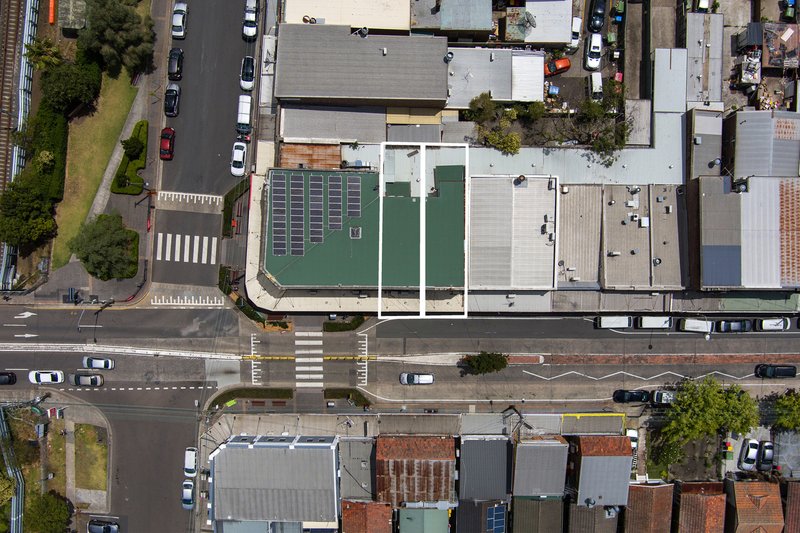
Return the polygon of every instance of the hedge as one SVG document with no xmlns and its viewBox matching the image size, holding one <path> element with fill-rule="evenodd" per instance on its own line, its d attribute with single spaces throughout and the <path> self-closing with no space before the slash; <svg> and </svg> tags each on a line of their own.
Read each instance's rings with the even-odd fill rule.
<svg viewBox="0 0 800 533">
<path fill-rule="evenodd" d="M 32 162 L 41 151 L 49 151 L 53 157 L 53 165 L 51 171 L 42 173 L 37 172 L 35 183 L 37 188 L 45 198 L 54 203 L 58 202 L 63 198 L 68 139 L 68 121 L 66 117 L 55 111 L 49 106 L 43 103 L 39 107 L 35 115 L 31 120 L 29 127 L 31 131 L 33 153 L 27 159 Z"/>
<path fill-rule="evenodd" d="M 231 400 L 246 399 L 293 399 L 293 389 L 287 389 L 251 388 L 241 388 L 223 392 L 211 401 L 209 405 L 223 405 Z"/>
<path fill-rule="evenodd" d="M 138 195 L 143 191 L 144 181 L 138 174 L 139 171 L 145 168 L 147 156 L 148 128 L 148 121 L 144 120 L 138 122 L 134 127 L 131 137 L 138 137 L 142 142 L 144 147 L 141 154 L 136 160 L 130 161 L 128 157 L 124 155 L 117 170 L 111 186 L 111 192 L 118 194 Z"/>
</svg>

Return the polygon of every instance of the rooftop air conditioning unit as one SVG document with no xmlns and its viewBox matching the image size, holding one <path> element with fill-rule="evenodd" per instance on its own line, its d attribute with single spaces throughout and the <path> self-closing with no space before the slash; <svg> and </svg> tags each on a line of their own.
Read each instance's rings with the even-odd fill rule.
<svg viewBox="0 0 800 533">
<path fill-rule="evenodd" d="M 610 257 L 616 257 L 621 255 L 621 252 L 617 251 L 609 251 L 607 255 Z"/>
<path fill-rule="evenodd" d="M 565 185 L 562 185 L 561 189 L 561 193 L 564 194 L 570 193 L 569 192 L 569 187 Z"/>
<path fill-rule="evenodd" d="M 581 281 L 581 278 L 577 276 L 574 276 L 570 278 L 570 281 L 574 282 L 578 282 Z"/>
<path fill-rule="evenodd" d="M 698 135 L 694 136 L 694 144 L 697 145 L 701 145 L 702 143 L 702 137 Z"/>
</svg>

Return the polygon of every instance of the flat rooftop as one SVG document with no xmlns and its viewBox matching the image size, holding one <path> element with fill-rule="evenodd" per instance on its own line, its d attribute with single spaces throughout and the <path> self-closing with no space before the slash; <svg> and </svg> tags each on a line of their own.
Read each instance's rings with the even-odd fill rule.
<svg viewBox="0 0 800 533">
<path fill-rule="evenodd" d="M 410 11 L 409 0 L 293 0 L 283 3 L 283 12 L 284 22 L 292 24 L 302 24 L 306 16 L 315 18 L 317 24 L 340 25 L 356 28 L 366 27 L 372 29 L 401 30 L 410 30 Z"/>
<path fill-rule="evenodd" d="M 602 185 L 565 185 L 561 187 L 559 227 L 558 286 L 563 289 L 568 287 L 599 288 L 598 280 L 600 256 L 599 252 L 601 237 Z"/>
</svg>

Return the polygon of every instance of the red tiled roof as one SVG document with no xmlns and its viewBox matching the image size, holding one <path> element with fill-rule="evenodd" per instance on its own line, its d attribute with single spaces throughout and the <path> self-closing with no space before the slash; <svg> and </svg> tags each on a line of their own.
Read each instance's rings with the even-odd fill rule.
<svg viewBox="0 0 800 533">
<path fill-rule="evenodd" d="M 673 496 L 673 484 L 651 484 L 649 485 L 630 485 L 628 503 L 625 514 L 625 533 L 670 533 Z"/>
<path fill-rule="evenodd" d="M 800 285 L 800 185 L 796 179 L 781 179 L 779 188 L 780 222 L 780 251 L 781 283 L 785 286 L 795 286 Z"/>
<path fill-rule="evenodd" d="M 425 501 L 451 501 L 455 496 L 455 443 L 453 437 L 378 437 L 376 444 L 376 488 L 377 500 L 389 503 L 396 507 L 402 502 Z"/>
<path fill-rule="evenodd" d="M 631 446 L 630 439 L 626 436 L 583 436 L 577 438 L 579 449 L 579 454 L 583 456 L 631 456 Z"/>
<path fill-rule="evenodd" d="M 736 511 L 738 529 L 745 525 L 747 531 L 751 531 L 757 526 L 762 533 L 782 533 L 784 525 L 783 513 L 779 487 L 778 483 L 760 482 L 743 482 L 732 482 Z"/>
<path fill-rule="evenodd" d="M 344 500 L 342 502 L 342 533 L 392 533 L 392 509 L 390 505 L 376 502 L 355 502 Z"/>
<path fill-rule="evenodd" d="M 451 437 L 443 437 L 429 436 L 425 437 L 407 436 L 394 436 L 388 437 L 378 436 L 376 446 L 376 459 L 399 460 L 405 459 L 455 461 L 455 440 Z"/>
<path fill-rule="evenodd" d="M 680 499 L 679 524 L 679 531 L 684 531 L 698 533 L 723 533 L 725 518 L 726 495 L 722 493 L 713 494 L 693 493 L 682 493 Z"/>
<path fill-rule="evenodd" d="M 786 506 L 785 511 L 785 532 L 795 532 L 800 531 L 800 482 L 794 481 L 786 483 L 786 493 L 785 502 Z"/>
</svg>

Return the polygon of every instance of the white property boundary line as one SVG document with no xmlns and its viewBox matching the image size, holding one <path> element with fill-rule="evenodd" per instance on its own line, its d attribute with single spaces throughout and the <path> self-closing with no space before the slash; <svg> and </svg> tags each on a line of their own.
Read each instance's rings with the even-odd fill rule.
<svg viewBox="0 0 800 533">
<path fill-rule="evenodd" d="M 229 353 L 209 352 L 199 352 L 172 350 L 150 349 L 136 348 L 132 347 L 88 344 L 23 343 L 0 343 L 0 352 L 30 352 L 34 351 L 45 352 L 58 352 L 100 354 L 117 354 L 151 356 L 162 356 L 192 358 L 228 360 L 242 360 L 241 356 Z"/>
</svg>

